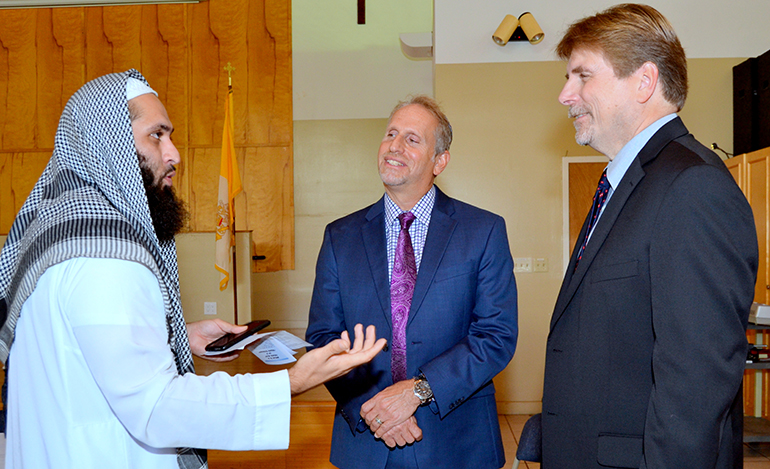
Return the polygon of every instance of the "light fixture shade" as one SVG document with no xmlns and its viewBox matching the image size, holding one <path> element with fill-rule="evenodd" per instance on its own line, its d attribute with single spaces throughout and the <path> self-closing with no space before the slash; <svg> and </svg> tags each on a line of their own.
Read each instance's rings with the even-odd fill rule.
<svg viewBox="0 0 770 469">
<path fill-rule="evenodd" d="M 526 36 L 531 44 L 536 44 L 542 41 L 544 37 L 543 31 L 533 16 L 530 12 L 524 12 L 519 18 L 520 25 Z"/>
<path fill-rule="evenodd" d="M 519 21 L 514 15 L 507 14 L 492 36 L 495 43 L 501 46 L 505 46 L 519 25 Z"/>
<path fill-rule="evenodd" d="M 59 7 L 76 7 L 99 6 L 126 5 L 160 4 L 177 3 L 197 3 L 202 0 L 0 0 L 0 9 L 46 8 Z"/>
</svg>

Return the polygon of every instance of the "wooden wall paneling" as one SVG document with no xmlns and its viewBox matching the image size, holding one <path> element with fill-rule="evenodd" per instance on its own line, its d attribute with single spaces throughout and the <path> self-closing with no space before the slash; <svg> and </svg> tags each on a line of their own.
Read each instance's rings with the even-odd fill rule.
<svg viewBox="0 0 770 469">
<path fill-rule="evenodd" d="M 29 151 L 27 152 L 0 153 L 0 184 L 2 188 L 0 192 L 0 233 L 8 233 L 15 217 L 42 173 L 50 158 L 51 152 L 47 151 L 35 152 Z"/>
<path fill-rule="evenodd" d="M 7 60 L 4 70 L 5 74 L 4 83 L 7 93 L 5 97 L 4 115 L 0 115 L 2 126 L 2 150 L 16 150 L 24 148 L 35 148 L 35 119 L 37 90 L 36 63 L 36 12 L 28 10 L 3 10 L 2 15 L 2 28 L 0 28 L 0 42 Z"/>
<path fill-rule="evenodd" d="M 217 100 L 219 104 L 215 118 L 209 120 L 208 125 L 214 125 L 213 133 L 215 136 L 212 141 L 221 146 L 221 138 L 224 119 L 224 104 L 227 97 L 228 75 L 225 69 L 228 63 L 235 69 L 231 72 L 233 92 L 233 137 L 235 145 L 264 143 L 264 140 L 247 138 L 248 116 L 254 111 L 248 107 L 248 92 L 250 83 L 254 78 L 248 74 L 248 49 L 247 36 L 250 0 L 239 0 L 228 2 L 210 2 L 210 12 L 211 31 L 218 40 L 218 49 L 215 57 L 218 65 L 218 71 L 216 75 L 220 80 L 217 87 Z"/>
<path fill-rule="evenodd" d="M 63 110 L 68 100 L 86 81 L 85 60 L 85 31 L 84 27 L 85 17 L 85 8 L 56 8 L 51 10 L 53 34 L 56 42 L 62 50 L 61 56 L 62 64 L 62 72 L 59 110 Z M 61 112 L 56 112 L 52 109 L 48 111 L 53 114 L 58 123 L 58 119 Z"/>
<path fill-rule="evenodd" d="M 36 74 L 37 92 L 36 107 L 42 109 L 64 109 L 61 102 L 62 82 L 64 64 L 62 54 L 63 50 L 56 41 L 53 30 L 53 18 L 52 9 L 41 9 L 36 12 Z M 35 121 L 37 138 L 35 144 L 37 148 L 44 147 L 53 148 L 54 138 L 58 124 L 58 118 L 54 112 L 36 112 Z"/>
<path fill-rule="evenodd" d="M 219 176 L 220 148 L 189 148 L 187 171 L 188 178 L 191 182 L 189 204 L 191 211 L 190 230 L 195 231 L 214 231 L 217 206 Z M 236 199 L 236 210 L 238 206 Z M 238 217 L 238 211 L 235 216 Z"/>
<path fill-rule="evenodd" d="M 770 163 L 767 156 L 758 152 L 747 155 L 745 168 L 746 184 L 746 195 L 752 209 L 757 233 L 759 254 L 758 275 L 758 280 L 755 285 L 755 301 L 765 304 L 770 302 L 770 294 L 768 276 L 770 272 L 768 262 L 768 256 L 770 252 L 769 225 L 768 210 L 770 210 Z"/>
<path fill-rule="evenodd" d="M 290 255 L 289 250 L 293 251 L 293 199 L 285 196 L 285 192 L 292 192 L 293 180 L 293 169 L 290 147 L 256 147 L 245 150 L 244 163 L 241 167 L 245 187 L 259 187 L 263 190 L 246 192 L 247 208 L 249 213 L 247 229 L 251 230 L 255 253 L 267 257 L 254 263 L 254 270 L 258 272 L 272 271 L 293 268 L 293 256 Z M 265 194 L 284 192 L 284 198 L 266 197 Z"/>
<path fill-rule="evenodd" d="M 85 7 L 86 15 L 85 27 L 86 31 L 86 82 L 93 79 L 106 74 L 124 71 L 130 68 L 138 68 L 141 58 L 141 51 L 139 41 L 139 35 L 141 28 L 141 8 L 132 6 L 111 6 L 107 7 Z"/>
<path fill-rule="evenodd" d="M 181 160 L 175 178 L 175 190 L 186 201 L 190 201 L 190 193 L 188 139 L 189 90 L 188 81 L 188 42 L 187 11 L 183 4 L 175 5 L 146 5 L 141 7 L 141 34 L 140 38 L 141 62 L 133 67 L 141 71 L 164 105 L 174 128 L 172 138 L 180 154 Z"/>
<path fill-rule="evenodd" d="M 0 10 L 0 152 L 0 230 L 6 232 L 20 206 L 50 156 L 60 114 L 67 100 L 83 83 L 102 75 L 135 68 L 141 71 L 159 95 L 175 127 L 174 140 L 181 154 L 175 185 L 181 196 L 190 203 L 191 231 L 213 231 L 225 99 L 227 95 L 227 74 L 223 68 L 229 61 L 233 66 L 235 142 L 244 181 L 244 194 L 236 198 L 237 229 L 242 230 L 258 227 L 254 240 L 270 258 L 253 270 L 293 269 L 293 197 L 291 51 L 291 2 L 287 0 L 211 0 L 193 5 L 153 5 L 14 10 Z M 33 175 L 29 182 L 18 174 Z M 15 167 L 21 160 L 24 172 Z"/>
<path fill-rule="evenodd" d="M 209 1 L 187 6 L 188 10 L 190 29 L 189 47 L 190 53 L 190 66 L 188 78 L 191 92 L 190 100 L 189 125 L 189 144 L 194 147 L 221 144 L 221 138 L 223 123 L 224 100 L 227 90 L 227 74 L 220 65 L 219 50 L 219 42 L 211 29 L 209 10 L 214 1 Z"/>
<path fill-rule="evenodd" d="M 291 32 L 290 3 L 279 0 L 264 0 L 264 8 L 250 8 L 249 19 L 249 75 L 256 78 L 251 81 L 248 97 L 249 115 L 248 140 L 255 142 L 267 142 L 284 146 L 289 144 L 292 140 L 293 123 L 292 106 Z"/>
<path fill-rule="evenodd" d="M 8 233 L 17 213 L 15 209 L 13 186 L 12 183 L 13 180 L 12 153 L 0 153 L 0 233 L 4 234 Z"/>
<path fill-rule="evenodd" d="M 140 67 L 142 55 L 142 51 L 140 37 L 142 29 L 142 8 L 131 6 L 111 6 L 102 8 L 102 33 L 105 44 L 110 53 L 105 57 L 94 57 L 98 60 L 111 59 L 110 67 L 107 73 L 116 72 L 122 72 L 129 69 Z M 86 45 L 90 47 L 90 43 Z"/>
</svg>

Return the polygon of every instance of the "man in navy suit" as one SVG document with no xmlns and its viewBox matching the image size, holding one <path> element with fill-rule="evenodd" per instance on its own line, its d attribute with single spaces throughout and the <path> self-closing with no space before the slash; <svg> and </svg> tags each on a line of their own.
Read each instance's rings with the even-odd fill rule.
<svg viewBox="0 0 770 469">
<path fill-rule="evenodd" d="M 687 64 L 684 51 L 670 23 L 657 11 L 646 5 L 622 4 L 571 25 L 556 50 L 567 63 L 567 81 L 559 97 L 575 120 L 576 140 L 606 155 L 610 160 L 606 170 L 606 184 L 596 197 L 608 197 L 602 208 L 587 218 L 574 250 L 554 309 L 547 343 L 542 424 L 544 469 L 595 468 L 742 468 L 742 412 L 741 385 L 747 351 L 745 332 L 757 274 L 757 239 L 751 208 L 719 157 L 695 140 L 676 114 L 684 105 L 687 92 Z"/>
<path fill-rule="evenodd" d="M 368 365 L 326 385 L 337 402 L 330 462 L 344 469 L 411 468 L 498 469 L 505 464 L 492 378 L 505 368 L 514 354 L 518 334 L 515 280 L 504 220 L 496 215 L 450 198 L 434 185 L 434 179 L 450 162 L 451 125 L 434 100 L 422 95 L 398 104 L 392 113 L 378 154 L 378 168 L 386 193 L 377 203 L 327 225 L 318 260 L 306 340 L 320 347 L 359 322 L 375 325 L 385 338 L 398 330 L 391 316 L 391 279 L 398 270 L 399 215 L 408 211 L 416 217 L 408 229 L 417 270 L 405 332 L 405 379 L 395 373 L 398 338 L 391 340 L 389 353 L 382 353 Z"/>
</svg>

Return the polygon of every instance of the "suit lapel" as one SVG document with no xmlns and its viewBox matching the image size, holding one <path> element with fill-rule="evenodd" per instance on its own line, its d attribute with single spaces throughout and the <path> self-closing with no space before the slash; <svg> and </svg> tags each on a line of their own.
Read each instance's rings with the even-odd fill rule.
<svg viewBox="0 0 770 469">
<path fill-rule="evenodd" d="M 457 222 L 450 217 L 454 214 L 454 206 L 451 199 L 436 187 L 436 198 L 425 243 L 410 310 L 407 324 L 411 323 L 418 312 L 420 307 L 435 276 L 438 267 L 445 253 Z"/>
<path fill-rule="evenodd" d="M 595 229 L 579 263 L 577 270 L 574 270 L 578 245 L 573 250 L 567 270 L 556 304 L 551 322 L 551 330 L 558 321 L 579 288 L 588 270 L 610 232 L 614 224 L 632 193 L 643 178 L 645 173 L 643 166 L 652 161 L 669 142 L 689 133 L 678 116 L 658 130 L 641 150 L 628 169 L 607 205 Z M 587 224 L 586 220 L 578 240 L 582 240 L 585 235 Z"/>
<path fill-rule="evenodd" d="M 361 228 L 362 237 L 371 274 L 374 282 L 376 293 L 382 308 L 382 312 L 388 325 L 392 328 L 391 320 L 390 287 L 388 280 L 387 249 L 385 242 L 384 197 L 371 207 L 366 216 L 366 221 Z"/>
</svg>

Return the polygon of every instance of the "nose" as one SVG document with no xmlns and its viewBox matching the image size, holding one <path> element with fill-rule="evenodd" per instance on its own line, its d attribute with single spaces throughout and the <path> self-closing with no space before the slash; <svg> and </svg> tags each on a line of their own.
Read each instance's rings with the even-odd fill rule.
<svg viewBox="0 0 770 469">
<path fill-rule="evenodd" d="M 389 151 L 392 153 L 398 153 L 402 150 L 403 146 L 403 137 L 399 134 L 394 137 L 391 141 L 389 147 Z"/>
<path fill-rule="evenodd" d="M 174 144 L 170 139 L 164 147 L 163 156 L 164 164 L 169 165 L 175 166 L 180 163 L 181 159 L 180 153 Z"/>
<path fill-rule="evenodd" d="M 564 105 L 569 106 L 575 103 L 575 95 L 571 84 L 571 80 L 567 80 L 560 93 L 558 97 L 559 102 Z"/>
</svg>

